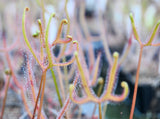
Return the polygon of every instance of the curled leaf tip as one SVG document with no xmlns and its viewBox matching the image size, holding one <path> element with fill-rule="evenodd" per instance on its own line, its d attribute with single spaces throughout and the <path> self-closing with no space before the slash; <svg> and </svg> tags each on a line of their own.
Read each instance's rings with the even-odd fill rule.
<svg viewBox="0 0 160 119">
<path fill-rule="evenodd" d="M 67 38 L 72 39 L 72 36 L 71 35 L 67 35 Z"/>
<path fill-rule="evenodd" d="M 118 52 L 114 52 L 113 55 L 114 58 L 118 58 L 119 57 L 119 53 Z"/>
<path fill-rule="evenodd" d="M 52 13 L 52 17 L 55 17 L 55 13 Z"/>
<path fill-rule="evenodd" d="M 101 77 L 99 79 L 98 77 L 98 82 L 101 86 L 104 82 L 104 81 L 102 77 Z"/>
<path fill-rule="evenodd" d="M 67 19 L 63 19 L 62 21 L 64 24 L 68 24 L 68 20 Z"/>
<path fill-rule="evenodd" d="M 122 88 L 123 87 L 124 87 L 128 86 L 127 82 L 123 81 L 121 83 Z"/>
<path fill-rule="evenodd" d="M 73 44 L 77 43 L 79 42 L 75 40 L 74 39 Z"/>
<path fill-rule="evenodd" d="M 124 89 L 124 98 L 126 98 L 129 92 L 129 88 L 127 82 L 123 81 L 122 80 L 121 85 Z"/>
<path fill-rule="evenodd" d="M 79 46 L 78 41 L 74 40 L 76 41 L 72 41 L 74 42 L 72 43 L 77 45 L 77 51 L 79 51 Z"/>
<path fill-rule="evenodd" d="M 27 7 L 26 6 L 25 11 L 29 11 L 29 8 Z"/>
</svg>

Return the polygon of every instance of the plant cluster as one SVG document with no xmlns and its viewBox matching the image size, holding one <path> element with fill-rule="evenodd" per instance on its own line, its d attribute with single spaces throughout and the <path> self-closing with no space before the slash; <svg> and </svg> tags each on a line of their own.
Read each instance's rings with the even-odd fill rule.
<svg viewBox="0 0 160 119">
<path fill-rule="evenodd" d="M 27 7 L 24 10 L 22 20 L 22 32 L 24 41 L 21 41 L 19 37 L 9 46 L 8 46 L 6 37 L 2 37 L 3 46 L 0 50 L 3 59 L 0 63 L 0 69 L 3 73 L 5 81 L 4 87 L 0 88 L 0 99 L 3 99 L 0 117 L 2 119 L 4 114 L 8 90 L 10 89 L 14 90 L 17 94 L 21 95 L 21 99 L 25 110 L 21 118 L 26 117 L 33 119 L 43 119 L 55 117 L 58 119 L 65 118 L 75 118 L 75 110 L 71 107 L 75 107 L 72 105 L 80 105 L 89 102 L 95 103 L 95 110 L 98 104 L 99 114 L 98 119 L 105 118 L 105 113 L 107 108 L 107 104 L 111 102 L 121 102 L 125 100 L 129 94 L 129 87 L 126 81 L 122 81 L 121 84 L 123 90 L 122 94 L 115 94 L 115 90 L 118 79 L 118 74 L 121 69 L 122 63 L 127 59 L 132 43 L 133 38 L 137 40 L 140 46 L 139 58 L 138 61 L 134 91 L 132 104 L 129 118 L 133 119 L 135 105 L 138 86 L 139 75 L 143 50 L 144 47 L 151 46 L 160 46 L 160 43 L 154 44 L 153 41 L 158 30 L 160 20 L 156 25 L 149 39 L 146 43 L 142 43 L 138 35 L 135 25 L 133 15 L 132 13 L 129 15 L 132 27 L 130 37 L 119 59 L 119 54 L 116 50 L 112 55 L 109 48 L 106 36 L 106 30 L 104 26 L 104 20 L 101 14 L 99 16 L 99 26 L 100 34 L 98 38 L 91 36 L 85 19 L 85 13 L 84 2 L 80 3 L 80 10 L 79 19 L 81 27 L 80 29 L 79 25 L 76 20 L 72 23 L 68 13 L 67 6 L 68 0 L 65 1 L 65 11 L 66 19 L 60 20 L 59 26 L 57 32 L 56 37 L 51 43 L 49 40 L 49 34 L 51 34 L 50 28 L 52 20 L 59 19 L 56 13 L 52 13 L 49 18 L 47 25 L 46 26 L 44 14 L 45 10 L 43 5 L 41 6 L 42 10 L 42 19 L 37 19 L 38 30 L 32 34 L 28 33 L 29 19 L 28 15 L 33 11 Z M 109 65 L 108 72 L 106 77 L 101 77 L 100 73 L 102 62 L 101 58 L 104 54 L 107 60 Z M 95 54 L 92 42 L 103 42 L 104 53 L 101 50 Z M 46 83 L 51 76 L 53 80 L 52 85 L 54 86 L 53 90 L 48 88 Z M 24 68 L 21 75 L 25 75 L 24 78 L 20 76 L 19 68 Z M 45 97 L 48 104 L 47 111 L 45 110 Z M 90 118 L 96 118 L 94 109 Z M 81 109 L 78 113 L 77 118 L 81 118 Z M 50 96 L 53 91 L 57 95 L 54 97 Z M 20 58 L 23 63 L 17 63 Z M 102 109 L 102 103 L 106 103 Z M 46 113 L 48 110 L 51 114 Z M 29 103 L 28 99 L 32 100 Z M 24 43 L 26 45 L 20 45 Z M 94 90 L 96 86 L 96 91 Z M 83 34 L 81 31 L 82 28 Z"/>
</svg>

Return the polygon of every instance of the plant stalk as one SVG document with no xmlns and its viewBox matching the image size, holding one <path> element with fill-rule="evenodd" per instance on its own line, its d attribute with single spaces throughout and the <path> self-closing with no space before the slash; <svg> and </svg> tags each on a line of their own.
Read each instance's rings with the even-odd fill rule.
<svg viewBox="0 0 160 119">
<path fill-rule="evenodd" d="M 56 77 L 52 68 L 50 68 L 52 76 L 55 86 L 55 87 L 57 94 L 60 105 L 62 108 L 63 104 L 60 96 L 59 88 L 58 90 L 58 85 L 56 79 Z"/>
<path fill-rule="evenodd" d="M 97 104 L 99 105 L 99 119 L 102 119 L 102 112 L 101 107 L 101 103 Z"/>
<path fill-rule="evenodd" d="M 35 105 L 33 114 L 32 119 L 36 118 L 35 117 L 36 110 L 38 103 L 38 102 L 40 95 L 43 82 L 43 81 L 45 77 L 43 76 L 45 76 L 44 73 L 43 71 L 40 84 L 38 94 L 37 96 Z"/>
<path fill-rule="evenodd" d="M 38 111 L 38 115 L 37 119 L 40 119 L 41 112 L 43 103 L 44 94 L 45 88 L 46 76 L 46 72 L 46 71 L 42 73 L 44 73 L 43 78 L 43 84 L 41 96 L 40 101 L 40 105 Z"/>
<path fill-rule="evenodd" d="M 8 80 L 7 79 L 7 84 L 5 90 L 5 95 L 3 101 L 2 109 L 0 119 L 3 119 L 3 116 L 6 102 L 8 89 L 9 87 L 10 80 L 10 76 L 7 76 Z"/>
<path fill-rule="evenodd" d="M 133 96 L 132 105 L 130 113 L 130 118 L 128 119 L 133 119 L 133 117 L 135 106 L 137 93 L 138 87 L 139 75 L 141 62 L 143 49 L 143 45 L 141 45 L 139 57 L 137 70 L 136 75 L 136 79 L 134 88 L 134 92 Z"/>
<path fill-rule="evenodd" d="M 103 87 L 104 80 L 101 78 L 100 79 L 99 77 L 98 82 L 100 85 L 99 89 L 98 90 L 98 94 L 97 92 L 98 97 L 100 97 Z M 101 103 L 97 104 L 99 105 L 99 119 L 102 119 L 102 114 Z"/>
</svg>

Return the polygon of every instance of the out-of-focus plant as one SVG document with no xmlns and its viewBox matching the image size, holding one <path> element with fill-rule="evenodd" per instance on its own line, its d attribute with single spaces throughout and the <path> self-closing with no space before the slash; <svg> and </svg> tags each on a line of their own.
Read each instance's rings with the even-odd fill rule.
<svg viewBox="0 0 160 119">
<path fill-rule="evenodd" d="M 114 96 L 116 95 L 112 94 L 116 83 L 117 82 L 116 77 L 117 74 L 120 66 L 126 57 L 129 51 L 131 45 L 132 33 L 130 38 L 129 40 L 128 45 L 128 46 L 123 53 L 120 60 L 118 61 L 119 54 L 116 51 L 113 55 L 113 58 L 112 57 L 111 58 L 109 47 L 106 41 L 104 26 L 102 24 L 104 23 L 101 15 L 99 18 L 100 24 L 100 28 L 102 32 L 100 32 L 100 38 L 104 40 L 103 41 L 105 46 L 105 52 L 109 62 L 110 68 L 109 75 L 109 79 L 107 80 L 106 78 L 106 83 L 105 83 L 102 95 L 100 95 L 104 83 L 100 83 L 100 88 L 97 94 L 97 96 L 91 88 L 92 87 L 96 84 L 98 76 L 100 60 L 101 55 L 99 54 L 97 57 L 97 59 L 95 59 L 93 46 L 90 44 L 95 41 L 90 39 L 95 39 L 90 34 L 87 27 L 86 21 L 84 17 L 84 5 L 82 2 L 80 6 L 81 7 L 80 12 L 80 21 L 85 35 L 86 41 L 82 41 L 85 42 L 87 42 L 89 58 L 88 57 L 89 63 L 88 61 L 89 68 L 87 68 L 84 56 L 83 51 L 80 46 L 79 54 L 78 52 L 75 52 L 75 55 L 78 69 L 81 79 L 83 88 L 86 95 L 84 98 L 77 98 L 75 91 L 76 85 L 70 85 L 70 97 L 73 102 L 77 104 L 82 104 L 91 101 L 91 102 L 95 102 L 99 104 L 99 118 L 102 118 L 101 109 L 101 103 L 107 101 L 112 101 L 119 102 L 124 100 L 127 96 L 129 92 L 128 86 L 126 82 L 123 82 L 121 83 L 124 90 L 123 94 L 120 96 Z M 103 79 L 102 81 L 99 82 L 103 82 Z M 114 60 L 115 61 L 111 60 L 114 59 Z"/>
<path fill-rule="evenodd" d="M 72 97 L 72 93 L 74 92 L 74 86 L 72 85 L 70 85 L 70 96 L 72 101 L 78 104 L 82 104 L 87 102 L 90 101 L 95 102 L 100 104 L 105 101 L 112 101 L 119 102 L 124 100 L 127 96 L 129 92 L 128 85 L 126 82 L 122 82 L 121 85 L 124 89 L 123 93 L 121 94 L 123 95 L 117 96 L 113 94 L 114 85 L 116 78 L 115 78 L 117 71 L 118 64 L 118 60 L 119 54 L 116 52 L 113 54 L 114 60 L 111 68 L 110 69 L 109 79 L 108 80 L 104 87 L 104 91 L 100 97 L 98 97 L 95 95 L 93 90 L 91 90 L 90 85 L 91 83 L 85 78 L 85 74 L 84 72 L 81 64 L 78 57 L 78 53 L 76 51 L 75 54 L 77 64 L 80 74 L 82 82 L 83 87 L 87 96 L 85 98 L 77 99 L 74 97 Z M 95 82 L 97 72 L 97 70 L 95 70 L 96 72 L 94 72 L 95 76 L 93 78 L 92 82 Z M 99 114 L 99 118 L 101 119 L 102 117 L 101 112 Z M 101 106 L 100 108 L 99 106 L 99 111 L 101 111 Z"/>
<path fill-rule="evenodd" d="M 133 17 L 133 15 L 134 14 L 130 13 L 130 18 L 133 30 L 133 31 L 135 38 L 138 42 L 140 46 L 140 51 L 139 56 L 137 69 L 136 73 L 136 77 L 134 91 L 133 97 L 131 110 L 130 115 L 130 119 L 133 119 L 134 110 L 136 101 L 137 91 L 138 87 L 139 75 L 141 63 L 142 54 L 143 52 L 143 48 L 149 46 L 160 46 L 160 43 L 154 44 L 152 43 L 157 32 L 160 22 L 159 20 L 155 27 L 151 35 L 149 41 L 148 39 L 147 43 L 142 43 L 142 41 L 140 39 L 136 29 Z"/>
<path fill-rule="evenodd" d="M 30 107 L 27 104 L 27 102 L 25 96 L 25 92 L 26 92 L 23 86 L 21 81 L 20 81 L 18 76 L 17 78 L 17 69 L 16 69 L 18 65 L 18 64 L 17 62 L 17 66 L 13 64 L 16 62 L 12 62 L 16 59 L 12 60 L 11 61 L 12 55 L 11 57 L 10 52 L 16 47 L 21 47 L 20 45 L 19 38 L 17 38 L 10 46 L 6 46 L 8 45 L 7 42 L 6 36 L 3 36 L 2 39 L 3 48 L 0 49 L 1 53 L 3 53 L 2 57 L 4 54 L 4 60 L 6 60 L 6 63 L 4 63 L 4 67 L 8 67 L 9 71 L 6 72 L 6 78 L 7 82 L 5 90 L 5 95 L 3 101 L 3 106 L 1 112 L 1 118 L 3 118 L 4 106 L 6 101 L 8 88 L 12 88 L 14 90 L 19 94 L 20 92 L 20 96 L 21 95 L 24 106 L 30 118 L 31 116 L 32 118 L 32 115 L 30 111 Z"/>
<path fill-rule="evenodd" d="M 78 118 L 81 118 L 81 106 L 79 105 L 89 102 L 93 102 L 95 105 L 94 110 L 98 103 L 99 113 L 99 119 L 105 118 L 106 107 L 109 102 L 120 102 L 125 100 L 129 94 L 129 89 L 128 84 L 124 81 L 120 82 L 123 89 L 122 95 L 116 95 L 115 92 L 116 85 L 118 81 L 118 73 L 123 67 L 123 62 L 127 59 L 132 43 L 132 39 L 133 33 L 140 46 L 140 51 L 137 69 L 135 85 L 130 117 L 132 119 L 136 100 L 141 60 L 144 47 L 151 46 L 160 46 L 160 43 L 154 44 L 152 43 L 158 30 L 160 22 L 157 23 L 150 38 L 146 43 L 142 43 L 138 35 L 134 22 L 133 15 L 130 13 L 130 18 L 132 26 L 132 30 L 127 44 L 119 58 L 119 52 L 110 53 L 109 43 L 107 37 L 108 33 L 106 27 L 110 26 L 110 24 L 106 24 L 106 18 L 104 17 L 105 7 L 96 9 L 96 20 L 96 28 L 99 34 L 95 36 L 91 35 L 91 32 L 88 27 L 89 26 L 90 18 L 86 20 L 85 13 L 86 8 L 85 1 L 74 1 L 76 8 L 73 14 L 79 13 L 79 16 L 73 15 L 71 18 L 68 11 L 68 4 L 69 0 L 55 2 L 58 8 L 64 1 L 63 7 L 61 8 L 60 15 L 52 13 L 47 21 L 45 14 L 51 12 L 46 8 L 46 4 L 53 3 L 53 1 L 36 0 L 36 1 L 40 8 L 41 18 L 37 20 L 37 29 L 33 34 L 28 32 L 30 28 L 31 19 L 29 15 L 26 11 L 30 11 L 28 7 L 24 9 L 22 20 L 22 29 L 24 41 L 26 45 L 22 46 L 21 33 L 13 35 L 18 36 L 10 46 L 8 44 L 9 41 L 2 37 L 2 44 L 3 48 L 0 48 L 0 53 L 2 54 L 3 60 L 0 64 L 0 69 L 4 69 L 7 67 L 10 71 L 5 72 L 4 79 L 6 83 L 3 89 L 0 89 L 0 99 L 3 99 L 2 105 L 1 116 L 0 118 L 3 118 L 6 103 L 7 93 L 10 88 L 15 91 L 19 95 L 20 93 L 24 107 L 26 111 L 21 118 L 25 117 L 27 115 L 31 118 L 44 119 L 48 117 L 51 118 L 48 113 L 57 117 L 57 119 L 66 118 L 74 118 L 75 116 L 76 109 L 72 109 L 75 105 L 79 108 L 78 112 Z M 103 63 L 108 61 L 109 67 L 109 72 L 105 74 L 107 78 L 105 79 L 100 76 L 102 60 L 101 59 L 102 56 L 108 60 L 103 62 Z M 59 21 L 59 27 L 58 27 L 55 39 L 49 39 L 49 34 L 55 34 L 55 31 L 50 30 L 52 19 Z M 25 76 L 21 79 L 17 73 L 20 67 L 17 60 L 19 58 L 24 61 L 23 72 Z M 54 83 L 54 89 L 50 89 L 46 86 L 49 75 L 50 73 Z M 103 52 L 99 51 L 95 53 L 94 45 L 96 42 L 101 43 L 100 47 L 105 51 Z M 52 101 L 55 99 L 50 94 L 55 91 L 56 92 L 59 103 Z M 15 24 L 11 23 L 6 25 L 18 29 Z M 117 15 L 113 15 L 117 23 L 123 19 L 117 19 Z M 95 118 L 95 109 L 92 113 L 92 118 Z M 13 56 L 15 52 L 19 54 L 19 57 Z M 36 72 L 33 71 L 35 67 L 38 67 Z M 101 109 L 101 104 L 104 103 L 103 109 Z M 31 11 L 35 13 L 31 6 Z M 59 53 L 55 53 L 55 48 Z M 111 4 L 113 1 L 107 1 Z M 117 30 L 117 27 L 114 23 L 114 26 Z M 81 85 L 79 90 L 78 89 L 79 84 Z M 31 99 L 31 102 L 30 102 L 26 99 Z M 47 93 L 45 93 L 45 89 L 47 89 Z M 73 41 L 74 38 L 78 41 Z M 34 76 L 39 74 L 39 77 Z M 45 110 L 47 104 L 47 111 Z M 108 4 L 106 0 L 105 4 Z M 62 17 L 67 19 L 61 19 Z M 80 94 L 76 93 L 80 91 Z M 47 102 L 44 101 L 46 98 Z M 11 30 L 9 30 L 11 35 Z M 95 87 L 97 87 L 95 92 Z"/>
<path fill-rule="evenodd" d="M 11 75 L 11 71 L 7 70 L 5 71 L 7 82 L 5 88 L 5 95 L 3 101 L 2 109 L 0 119 L 3 119 L 3 117 L 5 106 L 6 101 L 7 97 L 7 94 L 10 82 Z"/>
</svg>

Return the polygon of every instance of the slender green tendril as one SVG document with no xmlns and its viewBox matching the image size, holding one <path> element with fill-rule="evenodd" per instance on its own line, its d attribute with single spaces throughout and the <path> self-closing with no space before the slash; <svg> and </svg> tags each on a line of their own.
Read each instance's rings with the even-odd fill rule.
<svg viewBox="0 0 160 119">
<path fill-rule="evenodd" d="M 62 108 L 63 104 L 60 96 L 60 93 L 58 88 L 58 84 L 57 83 L 55 74 L 52 68 L 50 68 L 52 76 L 55 86 L 55 87 L 57 94 L 60 105 Z"/>
<path fill-rule="evenodd" d="M 49 45 L 48 41 L 48 37 L 50 25 L 52 18 L 53 17 L 56 15 L 54 13 L 52 14 L 51 15 L 48 22 L 46 30 L 45 39 L 46 52 L 48 56 L 49 66 L 50 69 L 52 66 L 52 58 Z"/>
</svg>

